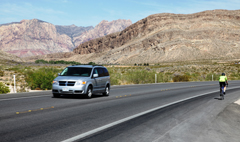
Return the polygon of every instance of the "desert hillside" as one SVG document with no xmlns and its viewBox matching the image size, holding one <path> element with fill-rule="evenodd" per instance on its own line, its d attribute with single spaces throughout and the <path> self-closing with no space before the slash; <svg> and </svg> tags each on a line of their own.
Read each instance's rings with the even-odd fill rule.
<svg viewBox="0 0 240 142">
<path fill-rule="evenodd" d="M 22 62 L 26 61 L 25 60 L 12 54 L 7 53 L 3 51 L 0 51 L 0 62 L 1 60 L 0 64 L 3 63 L 5 64 L 6 62 L 5 61 L 21 62 Z"/>
<path fill-rule="evenodd" d="M 98 63 L 121 63 L 125 64 L 144 63 L 172 62 L 179 61 L 203 60 L 228 59 L 240 59 L 240 10 L 212 10 L 191 14 L 176 14 L 164 13 L 151 15 L 133 24 L 122 31 L 82 43 L 70 53 L 54 55 L 47 55 L 43 57 L 37 57 L 40 58 L 44 58 L 50 60 L 64 57 L 67 57 L 63 59 L 87 63 L 91 61 Z"/>
</svg>

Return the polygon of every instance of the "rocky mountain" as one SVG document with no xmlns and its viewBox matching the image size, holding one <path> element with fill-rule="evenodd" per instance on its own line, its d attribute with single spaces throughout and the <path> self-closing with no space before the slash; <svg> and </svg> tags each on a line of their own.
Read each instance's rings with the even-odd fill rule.
<svg viewBox="0 0 240 142">
<path fill-rule="evenodd" d="M 55 25 L 35 19 L 31 20 L 23 20 L 20 22 L 7 25 L 2 25 L 0 28 L 0 36 L 1 40 L 0 45 L 0 49 L 4 51 L 15 55 L 21 57 L 40 55 L 53 53 L 58 52 L 67 52 L 72 51 L 74 47 L 71 41 L 71 38 L 64 34 L 60 35 L 57 31 L 55 27 Z"/>
<path fill-rule="evenodd" d="M 225 10 L 214 10 L 212 11 L 208 11 L 192 14 L 171 14 L 167 13 L 151 15 L 139 21 L 120 32 L 108 35 L 107 36 L 86 42 L 75 48 L 73 52 L 81 55 L 88 54 L 92 54 L 92 56 L 88 55 L 88 57 L 94 61 L 98 61 L 114 63 L 142 63 L 146 62 L 150 63 L 154 63 L 166 61 L 180 61 L 204 59 L 240 58 L 240 10 L 231 11 Z M 99 56 L 97 59 L 95 53 Z"/>
<path fill-rule="evenodd" d="M 104 21 L 99 24 L 103 26 L 101 30 L 97 25 L 95 29 L 91 26 L 87 27 L 78 27 L 74 25 L 68 26 L 56 26 L 50 23 L 45 22 L 37 19 L 33 19 L 31 20 L 23 20 L 20 22 L 16 22 L 5 24 L 0 25 L 0 50 L 16 55 L 20 57 L 24 57 L 56 53 L 66 52 L 70 52 L 77 46 L 81 43 L 92 39 L 104 35 L 116 32 L 123 30 L 122 27 L 126 27 L 131 25 L 131 21 L 123 22 L 127 20 L 117 20 L 118 22 L 114 21 L 110 22 Z M 82 37 L 84 39 L 78 39 Z M 110 29 L 103 29 L 108 28 Z"/>
<path fill-rule="evenodd" d="M 240 10 L 213 10 L 190 14 L 176 14 L 164 13 L 151 15 L 133 24 L 122 31 L 104 36 L 81 44 L 71 52 L 55 55 L 46 55 L 43 57 L 37 57 L 52 60 L 60 58 L 65 60 L 76 61 L 83 63 L 93 62 L 100 63 L 121 63 L 125 64 L 144 63 L 174 62 L 179 61 L 206 60 L 212 60 L 219 59 L 223 60 L 228 59 L 240 59 Z"/>
<path fill-rule="evenodd" d="M 79 36 L 73 38 L 75 45 L 79 45 L 84 42 L 89 41 L 96 38 L 105 36 L 112 33 L 118 32 L 123 30 L 132 24 L 131 20 L 128 20 L 120 19 L 118 20 L 117 20 L 109 22 L 105 20 L 101 21 L 98 25 L 94 27 L 94 29 L 87 31 Z"/>
<path fill-rule="evenodd" d="M 79 36 L 83 34 L 83 33 L 93 29 L 95 28 L 93 26 L 83 27 L 79 27 L 74 25 L 66 26 L 56 25 L 57 32 L 62 35 L 63 34 L 65 34 L 69 36 L 72 40 L 72 42 L 75 48 L 75 41 L 74 43 L 73 38 L 75 38 L 76 40 L 77 36 Z M 79 45 L 79 44 L 80 43 L 76 44 Z"/>
</svg>

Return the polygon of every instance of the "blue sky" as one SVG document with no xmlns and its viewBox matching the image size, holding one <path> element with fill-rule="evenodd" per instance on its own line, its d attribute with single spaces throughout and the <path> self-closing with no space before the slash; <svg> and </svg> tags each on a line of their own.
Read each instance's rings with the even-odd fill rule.
<svg viewBox="0 0 240 142">
<path fill-rule="evenodd" d="M 32 19 L 36 18 L 56 25 L 70 25 L 74 24 L 77 26 L 95 26 L 104 19 L 110 21 L 120 19 L 130 19 L 134 23 L 152 14 L 163 13 L 189 14 L 208 10 L 220 9 L 235 10 L 240 9 L 240 0 L 0 0 L 0 24 L 8 23 L 13 22 L 18 22 L 24 19 Z"/>
</svg>

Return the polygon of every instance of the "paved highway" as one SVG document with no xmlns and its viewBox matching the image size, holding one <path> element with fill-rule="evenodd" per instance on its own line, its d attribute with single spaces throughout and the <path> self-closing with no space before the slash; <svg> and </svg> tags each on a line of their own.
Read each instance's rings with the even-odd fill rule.
<svg viewBox="0 0 240 142">
<path fill-rule="evenodd" d="M 112 86 L 109 97 L 104 97 L 96 93 L 92 99 L 86 99 L 82 97 L 68 96 L 64 96 L 61 98 L 52 98 L 51 91 L 45 91 L 33 93 L 23 93 L 0 95 L 0 142 L 6 142 L 20 141 L 29 142 L 40 142 L 44 141 L 48 142 L 61 141 L 107 141 L 111 142 L 134 141 L 140 141 L 144 142 L 149 141 L 153 142 L 164 141 L 201 141 L 207 139 L 215 139 L 211 136 L 207 135 L 212 123 L 223 110 L 233 102 L 239 99 L 240 85 L 240 81 L 229 81 L 229 86 L 224 101 L 219 100 L 219 87 L 218 82 L 198 82 L 176 83 L 166 83 L 138 85 Z"/>
</svg>

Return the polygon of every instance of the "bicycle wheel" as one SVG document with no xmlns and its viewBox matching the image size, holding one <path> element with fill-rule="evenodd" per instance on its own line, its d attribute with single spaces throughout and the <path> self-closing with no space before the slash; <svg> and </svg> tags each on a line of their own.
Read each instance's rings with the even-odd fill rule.
<svg viewBox="0 0 240 142">
<path fill-rule="evenodd" d="M 220 96 L 221 100 L 224 100 L 224 96 L 221 92 Z"/>
</svg>

